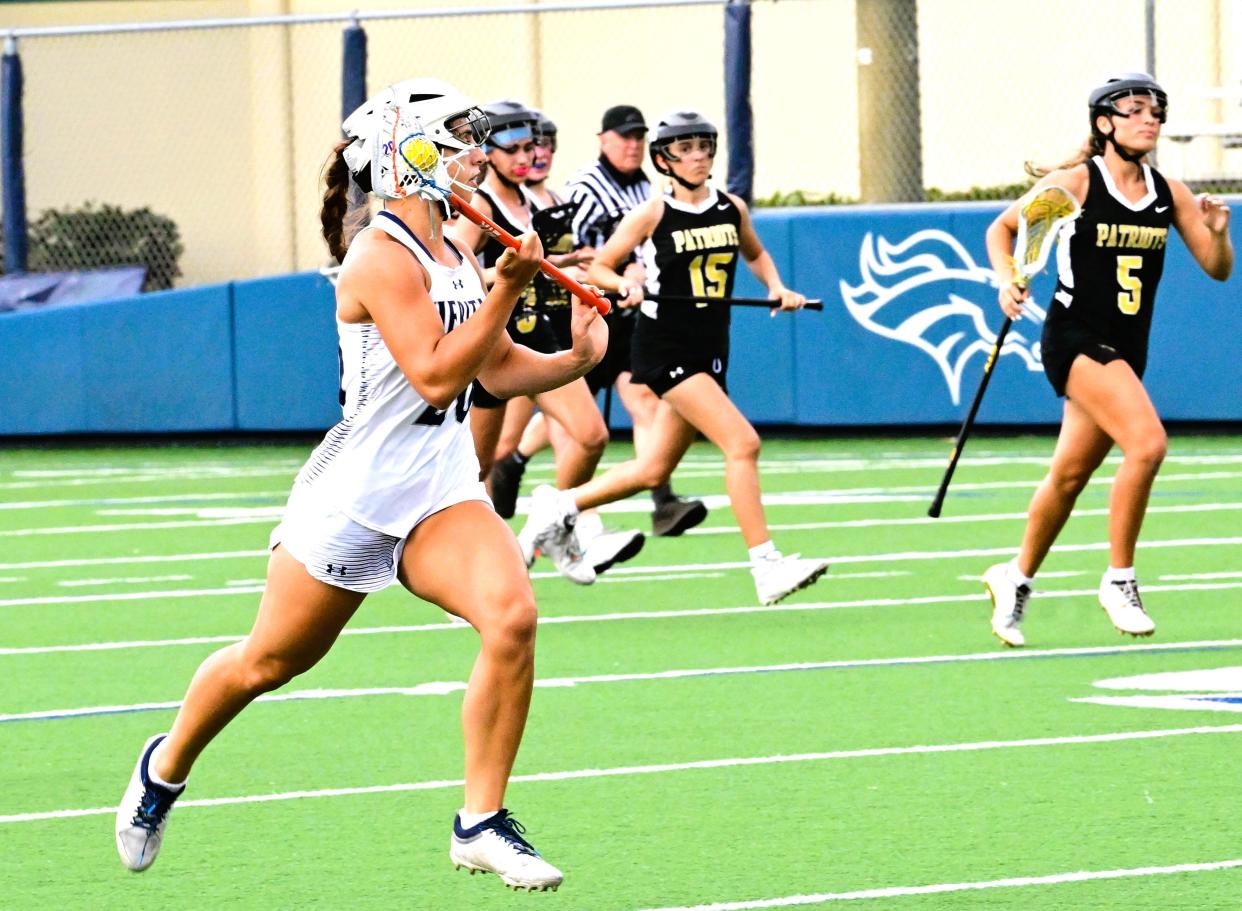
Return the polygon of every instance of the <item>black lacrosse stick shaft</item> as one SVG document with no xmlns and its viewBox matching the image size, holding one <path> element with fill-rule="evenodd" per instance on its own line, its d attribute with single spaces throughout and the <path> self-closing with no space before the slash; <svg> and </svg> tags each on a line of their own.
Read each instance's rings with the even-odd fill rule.
<svg viewBox="0 0 1242 911">
<path fill-rule="evenodd" d="M 986 365 L 978 388 L 966 417 L 958 433 L 946 470 L 934 499 L 928 510 L 928 515 L 933 518 L 939 517 L 946 494 L 967 439 L 972 431 L 974 422 L 982 400 L 999 357 L 1001 348 L 1013 321 L 1007 316 L 1000 329 Z"/>
</svg>

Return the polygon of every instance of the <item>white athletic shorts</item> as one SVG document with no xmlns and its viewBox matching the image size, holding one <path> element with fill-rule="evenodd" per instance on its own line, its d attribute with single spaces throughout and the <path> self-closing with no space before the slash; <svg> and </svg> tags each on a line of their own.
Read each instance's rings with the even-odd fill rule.
<svg viewBox="0 0 1242 911">
<path fill-rule="evenodd" d="M 269 540 L 269 550 L 281 545 L 306 568 L 311 576 L 332 586 L 362 593 L 381 591 L 396 580 L 400 559 L 407 540 L 363 526 L 314 495 L 313 489 L 294 490 L 281 521 L 272 531 Z M 482 482 L 477 480 L 455 486 L 421 515 L 415 525 L 431 515 L 458 503 L 476 500 L 491 503 Z"/>
</svg>

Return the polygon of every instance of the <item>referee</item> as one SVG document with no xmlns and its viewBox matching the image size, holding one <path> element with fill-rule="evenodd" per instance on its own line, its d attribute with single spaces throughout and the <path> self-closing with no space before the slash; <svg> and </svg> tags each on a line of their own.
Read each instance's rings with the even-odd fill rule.
<svg viewBox="0 0 1242 911">
<path fill-rule="evenodd" d="M 570 201 L 578 206 L 572 225 L 576 247 L 602 248 L 623 216 L 651 196 L 651 183 L 642 169 L 647 129 L 641 110 L 631 105 L 617 105 L 605 110 L 599 135 L 601 154 L 597 160 L 576 173 L 565 186 Z M 593 394 L 614 384 L 619 397 L 631 416 L 636 450 L 646 443 L 659 399 L 647 386 L 631 383 L 631 339 L 636 309 L 622 300 L 609 315 L 610 342 L 604 359 L 585 377 Z M 651 491 L 655 507 L 651 516 L 654 536 L 675 536 L 700 523 L 708 513 L 702 501 L 678 498 L 667 483 Z M 623 276 L 642 285 L 645 276 L 642 264 L 634 259 L 625 266 Z"/>
</svg>

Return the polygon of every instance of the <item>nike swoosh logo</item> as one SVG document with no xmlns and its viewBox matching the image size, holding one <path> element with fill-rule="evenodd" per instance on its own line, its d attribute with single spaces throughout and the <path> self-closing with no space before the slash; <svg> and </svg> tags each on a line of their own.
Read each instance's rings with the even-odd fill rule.
<svg viewBox="0 0 1242 911">
<path fill-rule="evenodd" d="M 725 210 L 729 207 L 727 203 L 723 203 L 716 206 L 717 210 Z"/>
<path fill-rule="evenodd" d="M 1158 206 L 1153 210 L 1157 213 L 1161 213 L 1168 210 L 1169 206 L 1164 206 L 1162 207 Z"/>
</svg>

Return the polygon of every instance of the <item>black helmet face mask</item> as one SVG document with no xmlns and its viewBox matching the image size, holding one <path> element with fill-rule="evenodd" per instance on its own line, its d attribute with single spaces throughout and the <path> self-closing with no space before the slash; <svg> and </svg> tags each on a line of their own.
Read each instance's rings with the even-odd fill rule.
<svg viewBox="0 0 1242 911">
<path fill-rule="evenodd" d="M 677 162 L 697 151 L 703 151 L 708 158 L 714 158 L 717 150 L 716 137 L 711 135 L 696 135 L 667 140 L 657 146 L 657 151 L 666 159 L 671 162 Z"/>
<path fill-rule="evenodd" d="M 1167 120 L 1167 100 L 1162 93 L 1128 90 L 1108 97 L 1099 106 L 1101 113 L 1128 118 L 1141 115 L 1149 110 L 1155 120 L 1162 124 Z"/>
</svg>

